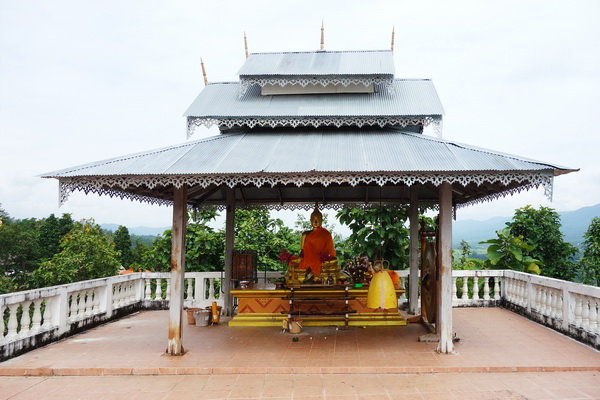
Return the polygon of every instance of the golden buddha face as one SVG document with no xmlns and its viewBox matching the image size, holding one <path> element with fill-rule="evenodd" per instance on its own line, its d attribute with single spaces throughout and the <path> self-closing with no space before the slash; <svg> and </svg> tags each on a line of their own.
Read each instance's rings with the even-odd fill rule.
<svg viewBox="0 0 600 400">
<path fill-rule="evenodd" d="M 314 229 L 321 227 L 323 218 L 322 214 L 319 212 L 314 212 L 311 214 L 310 221 L 313 228 Z"/>
</svg>

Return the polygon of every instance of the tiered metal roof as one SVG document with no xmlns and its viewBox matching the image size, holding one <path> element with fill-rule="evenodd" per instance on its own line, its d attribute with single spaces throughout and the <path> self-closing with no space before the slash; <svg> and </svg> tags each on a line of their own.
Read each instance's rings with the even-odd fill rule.
<svg viewBox="0 0 600 400">
<path fill-rule="evenodd" d="M 276 208 L 310 207 L 317 200 L 326 207 L 338 207 L 344 204 L 377 203 L 402 204 L 408 202 L 410 187 L 417 185 L 421 203 L 437 203 L 439 184 L 451 183 L 454 205 L 463 205 L 490 199 L 533 187 L 543 186 L 550 195 L 554 176 L 574 171 L 568 168 L 459 144 L 414 133 L 430 123 L 440 128 L 443 109 L 431 80 L 393 79 L 392 53 L 388 51 L 362 52 L 322 52 L 252 54 L 240 70 L 240 83 L 223 83 L 208 85 L 185 113 L 190 131 L 195 126 L 217 124 L 224 133 L 218 136 L 161 149 L 106 160 L 44 174 L 43 178 L 59 178 L 61 201 L 65 201 L 71 191 L 79 190 L 164 204 L 172 202 L 174 188 L 187 185 L 189 204 L 225 206 L 225 188 L 235 188 L 236 206 L 267 205 Z M 261 87 L 268 84 L 293 85 L 315 84 L 313 78 L 323 85 L 345 85 L 355 78 L 364 84 L 375 84 L 375 93 L 344 93 L 277 95 L 262 95 Z M 380 79 L 389 80 L 392 90 L 382 90 Z"/>
</svg>

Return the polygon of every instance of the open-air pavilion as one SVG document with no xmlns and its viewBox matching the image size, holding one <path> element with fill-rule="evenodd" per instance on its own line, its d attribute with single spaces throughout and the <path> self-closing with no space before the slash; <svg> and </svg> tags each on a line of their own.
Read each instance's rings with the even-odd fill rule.
<svg viewBox="0 0 600 400">
<path fill-rule="evenodd" d="M 226 233 L 225 282 L 230 282 L 233 247 L 234 210 L 238 207 L 266 206 L 273 209 L 292 208 L 310 209 L 316 201 L 324 208 L 391 205 L 410 207 L 411 253 L 409 285 L 411 312 L 418 312 L 418 206 L 433 206 L 439 209 L 439 265 L 436 332 L 439 337 L 438 352 L 453 353 L 451 244 L 452 220 L 457 208 L 542 186 L 550 197 L 554 177 L 575 170 L 551 164 L 477 148 L 422 134 L 428 126 L 440 135 L 443 110 L 431 81 L 394 79 L 390 51 L 356 52 L 318 52 L 251 54 L 240 71 L 240 82 L 209 84 L 187 111 L 189 135 L 199 125 L 219 125 L 220 135 L 161 149 L 105 160 L 48 173 L 42 177 L 59 179 L 61 202 L 76 190 L 159 204 L 173 205 L 173 240 L 168 351 L 172 356 L 182 354 L 182 323 L 186 220 L 188 207 L 215 207 L 226 211 Z M 231 312 L 232 300 L 225 284 L 225 312 Z"/>
</svg>

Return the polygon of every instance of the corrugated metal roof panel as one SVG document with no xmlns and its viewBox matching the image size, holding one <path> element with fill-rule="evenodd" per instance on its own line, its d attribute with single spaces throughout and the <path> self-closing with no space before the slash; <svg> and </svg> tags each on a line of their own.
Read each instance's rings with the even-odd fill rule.
<svg viewBox="0 0 600 400">
<path fill-rule="evenodd" d="M 430 80 L 410 79 L 394 80 L 393 90 L 390 92 L 385 89 L 374 93 L 358 93 L 320 94 L 260 96 L 260 87 L 252 86 L 243 96 L 239 97 L 239 87 L 237 83 L 217 83 L 206 86 L 185 113 L 186 117 L 207 118 L 290 117 L 353 116 L 406 116 L 443 115 L 444 111 L 434 86 Z"/>
<path fill-rule="evenodd" d="M 400 132 L 392 129 L 359 129 L 342 128 L 338 129 L 294 129 L 266 130 L 258 132 L 221 135 L 162 149 L 115 158 L 44 174 L 43 177 L 53 177 L 147 175 L 179 175 L 277 173 L 344 172 L 463 172 L 567 170 L 567 168 L 500 153 L 416 134 Z"/>
<path fill-rule="evenodd" d="M 322 51 L 300 52 L 260 53 L 251 53 L 237 73 L 241 76 L 324 76 L 335 75 L 348 76 L 353 75 L 376 76 L 394 75 L 393 53 L 389 50 L 380 50 L 376 51 Z"/>
</svg>

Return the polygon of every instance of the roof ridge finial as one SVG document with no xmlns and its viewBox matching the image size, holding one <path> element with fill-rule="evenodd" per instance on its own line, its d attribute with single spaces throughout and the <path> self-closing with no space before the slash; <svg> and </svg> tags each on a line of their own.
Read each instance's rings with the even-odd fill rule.
<svg viewBox="0 0 600 400">
<path fill-rule="evenodd" d="M 247 60 L 249 55 L 248 50 L 248 46 L 246 33 L 244 30 L 244 40 L 245 52 L 245 56 Z"/>
<path fill-rule="evenodd" d="M 202 57 L 201 60 L 201 65 L 203 76 L 205 86 L 209 85 L 208 84 L 208 81 L 204 64 Z"/>
<path fill-rule="evenodd" d="M 324 50 L 324 20 L 322 20 L 321 33 L 320 46 L 320 50 Z"/>
<path fill-rule="evenodd" d="M 391 40 L 391 51 L 394 52 L 394 40 L 395 32 L 395 28 L 393 25 Z"/>
</svg>

